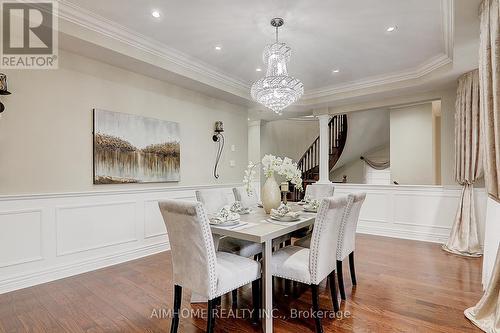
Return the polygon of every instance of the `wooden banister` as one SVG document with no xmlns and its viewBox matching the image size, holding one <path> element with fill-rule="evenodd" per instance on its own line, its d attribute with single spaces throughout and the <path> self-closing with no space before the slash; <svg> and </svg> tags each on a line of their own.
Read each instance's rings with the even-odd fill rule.
<svg viewBox="0 0 500 333">
<path fill-rule="evenodd" d="M 329 171 L 333 168 L 339 159 L 345 146 L 348 131 L 347 120 L 347 115 L 336 115 L 332 117 L 329 123 Z M 298 161 L 298 167 L 302 174 L 302 178 L 304 182 L 304 187 L 318 180 L 319 174 L 319 138 L 318 136 Z M 296 191 L 295 196 L 296 198 L 300 198 L 304 196 Z"/>
</svg>

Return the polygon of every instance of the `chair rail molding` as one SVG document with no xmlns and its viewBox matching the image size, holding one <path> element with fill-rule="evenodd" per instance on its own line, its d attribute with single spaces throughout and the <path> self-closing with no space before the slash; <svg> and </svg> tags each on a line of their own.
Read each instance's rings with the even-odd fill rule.
<svg viewBox="0 0 500 333">
<path fill-rule="evenodd" d="M 0 197 L 0 294 L 101 268 L 169 250 L 169 244 L 165 226 L 156 202 L 165 199 L 195 200 L 195 190 L 206 188 L 224 188 L 227 198 L 233 198 L 232 188 L 243 184 L 233 184 L 144 188 L 116 190 L 104 190 L 75 193 L 59 193 L 24 195 L 5 195 Z"/>
</svg>

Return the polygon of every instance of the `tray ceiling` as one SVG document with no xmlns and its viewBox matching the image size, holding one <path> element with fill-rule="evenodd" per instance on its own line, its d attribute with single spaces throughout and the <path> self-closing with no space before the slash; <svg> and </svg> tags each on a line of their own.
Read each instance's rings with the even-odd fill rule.
<svg viewBox="0 0 500 333">
<path fill-rule="evenodd" d="M 88 15 L 134 32 L 171 50 L 178 56 L 207 69 L 233 79 L 245 87 L 264 74 L 265 66 L 260 59 L 263 47 L 274 40 L 274 32 L 268 23 L 272 17 L 279 16 L 285 18 L 285 25 L 280 32 L 280 40 L 292 47 L 292 57 L 289 70 L 291 74 L 304 82 L 306 96 L 318 96 L 355 85 L 361 86 L 418 77 L 450 62 L 453 42 L 451 4 L 450 0 L 377 0 L 375 6 L 373 0 L 346 1 L 342 0 L 254 1 L 232 0 L 190 1 L 130 0 L 73 0 L 73 8 L 80 8 Z M 152 10 L 158 10 L 162 16 L 158 19 L 152 18 Z M 388 26 L 398 26 L 394 33 L 385 32 Z M 256 72 L 256 68 L 262 68 L 262 72 Z M 339 73 L 331 73 L 335 69 L 339 69 Z M 221 50 L 216 50 L 214 46 L 220 46 Z"/>
</svg>

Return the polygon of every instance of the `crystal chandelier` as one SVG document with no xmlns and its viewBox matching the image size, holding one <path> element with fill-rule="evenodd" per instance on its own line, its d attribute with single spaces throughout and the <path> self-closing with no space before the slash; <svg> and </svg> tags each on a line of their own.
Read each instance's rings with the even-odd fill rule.
<svg viewBox="0 0 500 333">
<path fill-rule="evenodd" d="M 263 60 L 267 67 L 266 76 L 260 79 L 253 84 L 251 88 L 251 95 L 254 100 L 262 104 L 276 113 L 281 115 L 283 109 L 296 102 L 303 95 L 304 89 L 301 81 L 288 75 L 287 67 L 291 54 L 291 48 L 284 43 L 278 43 L 278 28 L 282 26 L 284 22 L 282 18 L 275 18 L 271 20 L 271 25 L 276 28 L 276 42 L 266 46 L 263 52 Z"/>
</svg>

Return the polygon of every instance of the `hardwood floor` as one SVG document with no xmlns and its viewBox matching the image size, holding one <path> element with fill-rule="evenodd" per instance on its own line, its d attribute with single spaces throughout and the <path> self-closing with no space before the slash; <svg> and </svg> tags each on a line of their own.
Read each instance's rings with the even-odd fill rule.
<svg viewBox="0 0 500 333">
<path fill-rule="evenodd" d="M 324 332 L 479 332 L 463 315 L 463 310 L 475 304 L 481 296 L 481 260 L 462 258 L 443 252 L 438 244 L 411 241 L 358 234 L 356 256 L 357 287 L 352 290 L 347 260 L 344 267 L 347 301 L 341 303 L 341 311 L 349 312 L 350 316 L 341 320 L 323 319 Z M 0 295 L 0 332 L 169 332 L 170 318 L 161 318 L 161 311 L 170 309 L 173 302 L 173 286 L 171 282 L 170 252 L 167 252 L 92 272 L 13 292 Z M 313 332 L 314 322 L 312 318 L 290 319 L 290 308 L 307 311 L 311 306 L 311 292 L 303 287 L 295 288 L 296 295 L 283 296 L 282 281 L 276 280 L 275 299 L 278 317 L 274 322 L 274 332 Z M 250 318 L 219 318 L 216 322 L 216 332 L 260 332 L 260 326 L 252 326 Z M 179 332 L 204 332 L 206 321 L 202 318 L 181 318 Z M 239 290 L 239 308 L 251 308 L 251 291 L 249 286 Z M 329 290 L 325 282 L 320 287 L 320 305 L 322 309 L 331 310 L 332 306 L 329 296 Z M 204 310 L 206 305 L 189 305 L 190 294 L 186 291 L 183 296 L 182 306 L 184 310 Z M 227 294 L 222 302 L 223 309 L 230 309 L 231 299 Z"/>
</svg>

